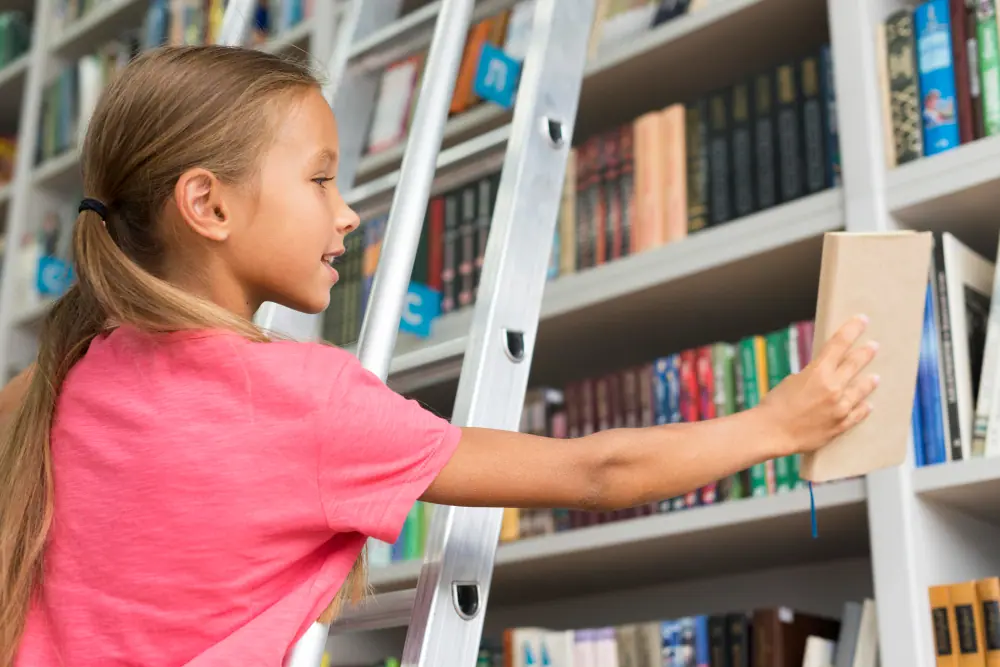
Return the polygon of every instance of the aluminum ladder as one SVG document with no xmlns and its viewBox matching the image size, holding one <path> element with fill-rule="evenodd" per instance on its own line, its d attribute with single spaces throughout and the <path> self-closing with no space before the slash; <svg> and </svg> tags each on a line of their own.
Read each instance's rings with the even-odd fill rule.
<svg viewBox="0 0 1000 667">
<path fill-rule="evenodd" d="M 457 425 L 517 430 L 523 406 L 584 69 L 595 0 L 535 0 L 531 39 L 523 64 L 472 321 L 451 420 Z M 364 127 L 374 108 L 379 74 L 385 66 L 421 47 L 412 38 L 414 24 L 437 9 L 428 55 L 371 290 L 357 346 L 359 362 L 384 382 L 387 378 L 464 45 L 472 21 L 517 4 L 512 0 L 440 0 L 395 23 L 402 0 L 346 0 L 341 6 L 338 44 L 332 49 L 324 92 L 342 127 Z M 421 572 L 415 590 L 379 595 L 357 609 L 348 608 L 332 627 L 316 622 L 288 653 L 284 667 L 319 667 L 330 633 L 408 626 L 401 662 L 403 667 L 474 667 L 478 657 L 503 509 L 436 506 L 432 515 Z M 321 329 L 321 319 L 267 303 L 255 317 L 262 326 L 300 340 L 316 340 Z M 219 42 L 232 45 L 245 44 L 257 0 L 229 0 Z M 337 179 L 345 192 L 351 188 L 363 148 L 363 132 L 341 132 L 341 163 Z M 398 29 L 400 47 L 383 53 L 371 45 L 371 36 L 382 28 Z"/>
</svg>

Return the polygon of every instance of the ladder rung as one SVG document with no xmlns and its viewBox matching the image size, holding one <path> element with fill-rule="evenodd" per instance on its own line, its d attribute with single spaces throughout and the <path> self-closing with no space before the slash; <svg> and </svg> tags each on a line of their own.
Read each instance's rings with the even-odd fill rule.
<svg viewBox="0 0 1000 667">
<path fill-rule="evenodd" d="M 411 618 L 417 589 L 409 589 L 378 594 L 366 600 L 357 607 L 347 609 L 331 626 L 331 633 L 341 633 L 376 630 L 407 626 Z"/>
</svg>

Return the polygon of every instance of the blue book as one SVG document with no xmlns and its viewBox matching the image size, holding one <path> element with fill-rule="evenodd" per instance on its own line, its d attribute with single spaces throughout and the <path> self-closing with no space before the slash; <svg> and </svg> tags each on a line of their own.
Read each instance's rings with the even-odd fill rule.
<svg viewBox="0 0 1000 667">
<path fill-rule="evenodd" d="M 921 109 L 925 155 L 932 155 L 946 151 L 959 145 L 960 139 L 957 112 L 956 89 L 949 7 L 948 0 L 929 0 L 917 6 L 914 16 L 915 23 L 919 88 L 921 96 Z"/>
<path fill-rule="evenodd" d="M 937 341 L 938 335 L 935 323 L 935 304 L 930 281 L 928 281 L 925 302 L 924 321 L 918 366 L 917 397 L 920 402 L 921 431 L 924 451 L 923 460 L 925 465 L 932 465 L 946 462 L 948 458 L 945 440 L 940 383 L 939 351 Z"/>
</svg>

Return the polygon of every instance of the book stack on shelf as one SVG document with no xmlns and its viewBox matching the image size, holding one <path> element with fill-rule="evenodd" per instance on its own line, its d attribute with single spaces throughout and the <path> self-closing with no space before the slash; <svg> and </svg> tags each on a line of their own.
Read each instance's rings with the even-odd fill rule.
<svg viewBox="0 0 1000 667">
<path fill-rule="evenodd" d="M 957 2 L 946 0 L 925 0 L 913 8 L 898 9 L 885 17 L 879 37 L 881 88 L 887 133 L 886 158 L 890 167 L 935 155 L 1000 132 L 1000 52 L 996 4 L 992 2 Z"/>
<path fill-rule="evenodd" d="M 31 28 L 28 16 L 24 11 L 0 11 L 0 68 L 10 65 L 26 54 L 30 48 L 31 36 Z"/>
<path fill-rule="evenodd" d="M 55 51 L 55 72 L 44 82 L 34 159 L 35 174 L 48 173 L 68 159 L 76 160 L 86 131 L 87 122 L 105 86 L 132 58 L 144 51 L 162 45 L 200 44 L 214 42 L 221 27 L 225 0 L 215 0 L 177 3 L 169 0 L 105 0 L 85 3 L 72 0 L 56 0 L 55 29 L 60 32 L 70 31 L 102 10 L 116 10 L 126 5 L 144 8 L 141 18 L 136 24 L 123 24 L 118 33 L 80 55 Z M 68 235 L 77 217 L 75 203 L 81 196 L 79 178 L 60 178 L 52 183 L 62 196 L 43 199 L 36 214 L 38 223 L 18 240 L 15 246 L 17 254 L 15 274 L 10 278 L 18 283 L 14 306 L 18 312 L 35 312 L 60 294 L 60 289 L 51 290 L 40 285 L 40 262 L 53 247 L 61 250 L 55 258 L 66 262 L 69 258 Z M 312 2 L 305 0 L 259 0 L 252 41 L 258 45 L 307 21 L 312 15 Z M 0 152 L 6 164 L 9 144 L 0 140 Z M 52 242 L 53 237 L 62 237 L 66 242 Z M 0 185 L 6 172 L 0 168 Z M 39 177 L 39 184 L 44 186 L 49 182 Z"/>
<path fill-rule="evenodd" d="M 869 599 L 862 602 L 846 602 L 840 619 L 785 607 L 761 608 L 746 612 L 702 614 L 672 619 L 590 628 L 557 630 L 538 627 L 506 629 L 499 639 L 484 638 L 476 667 L 530 667 L 536 665 L 562 667 L 876 667 L 878 650 L 874 601 Z M 399 664 L 397 657 L 366 664 L 366 667 L 388 667 Z"/>
<path fill-rule="evenodd" d="M 929 610 L 933 626 L 934 645 L 937 663 L 941 667 L 993 667 L 1000 662 L 1000 579 L 996 575 L 978 579 L 930 586 L 928 590 Z"/>
<path fill-rule="evenodd" d="M 510 58 L 523 61 L 529 41 L 535 0 L 520 0 L 511 7 L 476 22 L 467 33 L 455 88 L 449 110 L 450 116 L 455 117 L 484 107 L 485 103 L 474 89 L 475 74 L 484 43 L 502 49 Z M 398 147 L 404 142 L 408 133 L 427 55 L 425 49 L 390 64 L 381 76 L 375 110 L 368 122 L 365 154 L 370 157 L 379 155 Z M 588 45 L 588 57 L 595 60 L 608 50 L 667 22 L 704 8 L 711 0 L 672 0 L 666 3 L 655 0 L 636 0 L 628 2 L 598 2 Z"/>
<path fill-rule="evenodd" d="M 914 460 L 917 467 L 1000 455 L 1000 397 L 998 393 L 1000 365 L 996 350 L 1000 342 L 1000 301 L 992 298 L 997 276 L 994 263 L 970 248 L 949 232 L 935 234 L 931 276 L 928 283 L 913 422 Z M 988 329 L 995 330 L 987 343 Z"/>
</svg>

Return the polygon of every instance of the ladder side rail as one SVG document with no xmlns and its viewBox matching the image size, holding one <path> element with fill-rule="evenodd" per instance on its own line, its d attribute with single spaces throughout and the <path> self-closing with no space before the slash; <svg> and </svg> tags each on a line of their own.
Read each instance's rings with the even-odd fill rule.
<svg viewBox="0 0 1000 667">
<path fill-rule="evenodd" d="M 223 15 L 223 20 L 218 39 L 218 44 L 228 46 L 241 46 L 247 44 L 255 16 L 256 0 L 229 0 Z"/>
<path fill-rule="evenodd" d="M 533 22 L 532 38 L 525 61 L 486 251 L 470 335 L 458 387 L 452 423 L 517 431 L 525 396 L 562 189 L 586 61 L 586 47 L 596 0 L 537 0 Z M 473 667 L 476 663 L 504 509 L 437 506 L 433 512 L 424 560 L 402 657 L 402 667 Z M 476 604 L 463 607 L 461 602 L 471 600 Z"/>
</svg>

